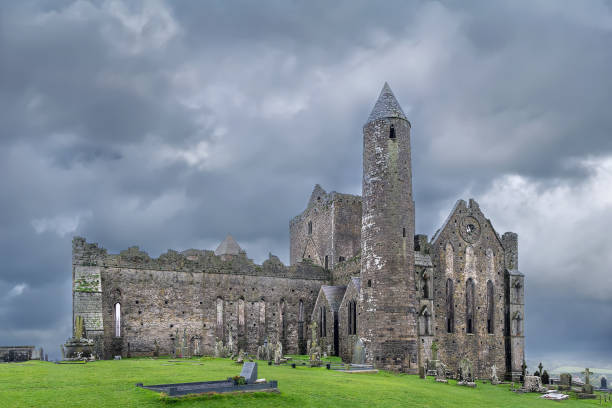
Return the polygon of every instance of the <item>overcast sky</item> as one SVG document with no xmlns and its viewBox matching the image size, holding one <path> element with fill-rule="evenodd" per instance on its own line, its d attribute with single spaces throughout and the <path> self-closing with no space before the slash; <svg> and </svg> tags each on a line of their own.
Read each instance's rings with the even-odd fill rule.
<svg viewBox="0 0 612 408">
<path fill-rule="evenodd" d="M 609 2 L 561 1 L 454 2 L 286 1 L 17 1 L 0 3 L 0 344 L 42 344 L 53 357 L 59 357 L 59 346 L 71 333 L 71 238 L 79 234 L 115 253 L 135 244 L 153 256 L 171 249 L 213 249 L 230 232 L 255 262 L 262 262 L 272 252 L 288 263 L 290 218 L 302 211 L 316 182 L 328 191 L 361 194 L 362 127 L 384 82 L 388 81 L 412 125 L 414 190 L 418 232 L 432 236 L 458 199 L 475 198 L 500 234 L 510 230 L 519 233 L 519 267 L 526 276 L 526 340 L 528 361 L 565 362 L 612 367 L 612 111 L 612 8 Z"/>
</svg>

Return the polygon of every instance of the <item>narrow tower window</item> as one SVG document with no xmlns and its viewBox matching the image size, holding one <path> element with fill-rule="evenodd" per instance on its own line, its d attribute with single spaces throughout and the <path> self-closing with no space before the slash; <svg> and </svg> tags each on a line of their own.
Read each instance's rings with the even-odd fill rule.
<svg viewBox="0 0 612 408">
<path fill-rule="evenodd" d="M 328 263 L 329 259 L 327 254 L 325 257 L 325 269 L 328 269 Z"/>
<path fill-rule="evenodd" d="M 121 337 L 121 307 L 120 303 L 116 303 L 114 308 L 115 318 L 115 337 Z"/>
<path fill-rule="evenodd" d="M 402 234 L 405 239 L 406 236 L 406 228 L 403 228 L 403 230 Z"/>
<path fill-rule="evenodd" d="M 308 234 L 311 235 L 312 233 L 312 221 L 309 221 L 308 224 Z"/>
<path fill-rule="evenodd" d="M 390 139 L 394 139 L 396 138 L 394 125 L 392 123 L 390 127 L 389 137 Z"/>
</svg>

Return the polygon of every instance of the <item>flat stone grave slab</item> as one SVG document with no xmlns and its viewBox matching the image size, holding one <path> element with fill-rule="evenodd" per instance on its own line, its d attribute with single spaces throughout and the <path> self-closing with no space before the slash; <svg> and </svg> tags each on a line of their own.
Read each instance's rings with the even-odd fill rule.
<svg viewBox="0 0 612 408">
<path fill-rule="evenodd" d="M 248 392 L 278 392 L 278 385 L 277 381 L 271 381 L 263 383 L 259 383 L 240 385 L 235 384 L 231 377 L 226 380 L 222 381 L 213 381 L 169 384 L 151 385 L 136 384 L 137 387 L 148 389 L 153 391 L 166 393 L 168 396 L 177 397 L 192 394 L 217 393 Z"/>
</svg>

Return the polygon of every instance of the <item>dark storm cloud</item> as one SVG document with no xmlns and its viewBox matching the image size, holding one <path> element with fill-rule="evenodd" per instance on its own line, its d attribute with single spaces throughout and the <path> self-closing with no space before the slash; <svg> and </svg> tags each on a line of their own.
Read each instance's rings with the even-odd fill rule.
<svg viewBox="0 0 612 408">
<path fill-rule="evenodd" d="M 1 342 L 39 343 L 54 352 L 70 331 L 70 239 L 76 233 L 115 252 L 136 244 L 155 257 L 168 249 L 213 248 L 229 232 L 260 263 L 270 251 L 288 260 L 288 221 L 303 209 L 315 182 L 327 189 L 359 194 L 361 189 L 361 128 L 385 79 L 389 81 L 412 124 L 414 181 L 418 232 L 433 234 L 458 198 L 476 197 L 501 233 L 510 228 L 521 235 L 521 266 L 528 278 L 528 354 L 543 353 L 547 342 L 542 323 L 552 317 L 551 310 L 568 311 L 560 299 L 575 293 L 576 319 L 584 310 L 603 309 L 599 316 L 610 316 L 610 281 L 606 276 L 607 256 L 591 257 L 592 248 L 608 253 L 606 224 L 598 221 L 612 206 L 599 180 L 605 179 L 612 148 L 610 106 L 612 55 L 612 13 L 607 3 L 545 2 L 383 2 L 210 2 L 32 1 L 0 5 L 0 192 L 0 296 Z M 600 320 L 582 323 L 581 332 L 593 340 L 585 343 L 572 334 L 554 347 L 569 353 L 585 347 L 610 359 L 604 343 L 612 334 Z M 588 258 L 589 281 L 573 292 L 576 274 Z M 575 217 L 583 226 L 581 245 L 574 243 Z M 551 281 L 560 295 L 542 298 Z M 560 338 L 570 330 L 564 325 L 554 327 Z M 574 207 L 594 216 L 572 216 Z M 554 231 L 554 241 L 541 231 Z"/>
</svg>

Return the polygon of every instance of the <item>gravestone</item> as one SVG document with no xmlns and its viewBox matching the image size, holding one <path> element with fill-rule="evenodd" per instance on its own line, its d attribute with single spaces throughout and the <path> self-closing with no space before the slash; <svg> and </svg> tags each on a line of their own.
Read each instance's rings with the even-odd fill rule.
<svg viewBox="0 0 612 408">
<path fill-rule="evenodd" d="M 601 377 L 600 383 L 601 381 L 600 387 L 601 389 L 606 390 L 608 387 L 607 381 L 606 377 Z"/>
<path fill-rule="evenodd" d="M 276 345 L 276 348 L 274 354 L 274 363 L 275 365 L 279 365 L 281 362 L 282 357 L 283 359 L 283 349 L 282 344 L 279 340 Z"/>
<path fill-rule="evenodd" d="M 474 381 L 472 364 L 467 358 L 463 358 L 460 362 L 459 368 L 458 379 L 457 385 L 475 387 L 476 385 Z"/>
<path fill-rule="evenodd" d="M 446 365 L 441 362 L 439 362 L 437 366 L 436 373 L 436 382 L 447 383 L 448 383 L 448 381 L 446 377 Z"/>
<path fill-rule="evenodd" d="M 542 386 L 541 379 L 539 376 L 526 376 L 525 378 L 524 385 L 523 387 L 525 392 L 545 392 L 548 390 Z"/>
<path fill-rule="evenodd" d="M 245 362 L 241 371 L 241 372 L 240 376 L 244 377 L 246 381 L 247 384 L 253 384 L 256 382 L 258 373 L 257 372 L 257 363 L 253 362 Z"/>
<path fill-rule="evenodd" d="M 560 383 L 559 390 L 568 390 L 571 388 L 572 382 L 572 378 L 571 374 L 567 373 L 562 373 L 560 376 Z"/>
<path fill-rule="evenodd" d="M 352 361 L 353 364 L 365 364 L 365 347 L 362 340 L 359 338 L 357 338 L 353 346 L 353 350 Z"/>
<path fill-rule="evenodd" d="M 500 381 L 497 375 L 497 368 L 495 364 L 493 364 L 491 368 L 491 378 L 490 380 L 492 385 L 496 385 L 500 384 Z"/>
<path fill-rule="evenodd" d="M 587 367 L 583 373 L 585 376 L 585 383 L 582 388 L 582 392 L 583 393 L 579 394 L 579 398 L 594 398 L 594 388 L 592 384 L 590 384 L 590 375 L 593 373 Z"/>
</svg>

